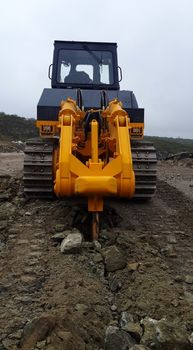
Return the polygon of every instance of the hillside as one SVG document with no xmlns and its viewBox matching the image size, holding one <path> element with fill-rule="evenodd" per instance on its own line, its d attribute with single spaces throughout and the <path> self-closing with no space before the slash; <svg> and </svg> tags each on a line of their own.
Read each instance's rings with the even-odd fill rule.
<svg viewBox="0 0 193 350">
<path fill-rule="evenodd" d="M 2 112 L 0 112 L 0 140 L 3 141 L 13 141 L 11 140 L 17 141 L 19 140 L 24 141 L 27 139 L 38 135 L 38 131 L 36 127 L 35 126 L 35 120 L 33 119 L 28 119 L 20 117 L 16 115 L 9 115 Z"/>
<path fill-rule="evenodd" d="M 158 152 L 159 152 L 163 155 L 172 154 L 183 152 L 193 152 L 193 139 L 173 138 L 166 137 L 150 136 L 145 136 L 145 140 L 153 142 L 154 145 Z"/>
<path fill-rule="evenodd" d="M 9 115 L 4 113 L 0 113 L 0 141 L 17 141 L 19 140 L 24 141 L 30 138 L 38 135 L 38 131 L 35 125 L 35 119 L 28 119 L 20 117 L 16 115 Z M 156 149 L 157 149 L 158 153 L 164 157 L 170 154 L 187 151 L 188 152 L 193 152 L 193 139 L 171 138 L 165 137 L 149 136 L 145 136 L 145 140 L 153 142 Z"/>
</svg>

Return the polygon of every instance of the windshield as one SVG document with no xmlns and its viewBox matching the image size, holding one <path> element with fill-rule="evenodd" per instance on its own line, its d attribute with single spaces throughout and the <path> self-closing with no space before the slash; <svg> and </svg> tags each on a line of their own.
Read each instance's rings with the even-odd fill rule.
<svg viewBox="0 0 193 350">
<path fill-rule="evenodd" d="M 60 49 L 59 54 L 58 63 L 57 80 L 59 83 L 72 84 L 106 84 L 110 85 L 114 83 L 113 70 L 112 53 L 109 51 L 73 50 Z"/>
</svg>

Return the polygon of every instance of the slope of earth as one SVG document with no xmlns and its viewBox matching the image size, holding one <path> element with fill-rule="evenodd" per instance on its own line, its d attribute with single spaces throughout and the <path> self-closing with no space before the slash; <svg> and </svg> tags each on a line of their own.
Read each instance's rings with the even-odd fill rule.
<svg viewBox="0 0 193 350">
<path fill-rule="evenodd" d="M 167 160 L 169 161 L 160 162 L 158 175 L 160 179 L 161 180 L 165 181 L 169 184 L 185 194 L 188 197 L 193 200 L 193 158 L 186 158 L 188 159 L 178 160 L 180 161 L 174 160 Z"/>
<path fill-rule="evenodd" d="M 193 331 L 193 201 L 188 196 L 169 184 L 163 176 L 159 177 L 157 195 L 149 202 L 131 202 L 113 199 L 105 201 L 109 209 L 102 219 L 101 235 L 98 243 L 83 242 L 75 252 L 61 255 L 59 239 L 78 232 L 76 228 L 78 215 L 82 210 L 82 203 L 79 199 L 47 201 L 34 200 L 27 201 L 23 198 L 21 177 L 22 161 L 22 154 L 18 155 L 17 162 L 14 172 L 8 158 L 13 156 L 7 154 L 8 167 L 5 159 L 1 164 L 0 187 L 0 253 L 1 263 L 0 278 L 0 350 L 8 349 L 81 350 L 167 349 L 193 349 Z M 175 179 L 176 175 L 172 166 L 166 169 Z M 164 174 L 166 165 L 159 164 L 159 170 Z M 108 213 L 113 213 L 114 217 L 108 217 Z M 185 167 L 180 167 L 182 173 Z"/>
</svg>

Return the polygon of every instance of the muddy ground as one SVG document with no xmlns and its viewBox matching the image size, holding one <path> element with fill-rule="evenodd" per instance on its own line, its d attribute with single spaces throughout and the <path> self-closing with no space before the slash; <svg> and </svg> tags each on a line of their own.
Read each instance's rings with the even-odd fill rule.
<svg viewBox="0 0 193 350">
<path fill-rule="evenodd" d="M 0 154 L 0 256 L 1 260 L 0 275 L 0 350 L 11 349 L 82 350 L 171 349 L 193 349 L 193 186 L 193 165 L 184 160 L 180 165 L 170 161 L 158 163 L 158 189 L 155 197 L 149 202 L 132 202 L 114 199 L 106 200 L 105 213 L 101 219 L 101 235 L 98 243 L 84 242 L 74 251 L 63 255 L 60 251 L 61 239 L 72 233 L 78 233 L 77 229 L 84 231 L 84 226 L 79 224 L 80 216 L 83 212 L 85 202 L 79 199 L 47 201 L 34 200 L 26 201 L 23 197 L 21 176 L 23 155 L 19 153 L 11 154 Z"/>
</svg>

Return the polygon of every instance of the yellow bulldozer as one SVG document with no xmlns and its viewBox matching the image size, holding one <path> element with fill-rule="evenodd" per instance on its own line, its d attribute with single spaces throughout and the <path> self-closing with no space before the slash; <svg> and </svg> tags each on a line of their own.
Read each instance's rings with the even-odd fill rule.
<svg viewBox="0 0 193 350">
<path fill-rule="evenodd" d="M 109 196 L 146 199 L 154 195 L 156 188 L 156 151 L 151 143 L 143 141 L 144 129 L 144 109 L 139 108 L 134 93 L 130 91 L 120 90 L 119 83 L 122 77 L 122 72 L 117 61 L 117 43 L 109 43 L 62 41 L 55 41 L 54 46 L 53 64 L 49 68 L 49 75 L 52 87 L 48 89 L 44 89 L 37 107 L 37 120 L 36 124 L 39 129 L 40 137 L 26 141 L 24 165 L 24 193 L 29 198 L 51 198 L 55 196 L 59 198 L 77 196 L 86 197 L 88 201 L 88 210 L 92 218 L 92 238 L 97 240 L 99 233 L 99 215 L 103 210 L 103 198 Z"/>
</svg>

